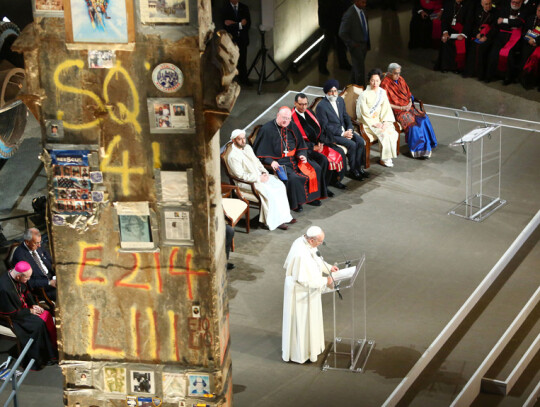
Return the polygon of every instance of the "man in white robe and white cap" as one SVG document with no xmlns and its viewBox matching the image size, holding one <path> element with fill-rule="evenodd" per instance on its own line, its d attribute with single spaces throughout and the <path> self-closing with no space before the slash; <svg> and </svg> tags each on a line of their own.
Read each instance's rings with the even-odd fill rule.
<svg viewBox="0 0 540 407">
<path fill-rule="evenodd" d="M 327 286 L 332 288 L 332 279 L 329 274 L 338 270 L 337 266 L 333 266 L 325 262 L 319 254 L 317 247 L 323 243 L 325 235 L 321 228 L 317 226 L 313 226 L 307 229 L 306 234 L 296 239 L 292 245 L 284 265 L 286 273 L 284 292 L 283 326 L 282 333 L 282 360 L 303 363 L 307 361 L 316 362 L 319 354 L 323 352 L 325 348 L 321 294 Z"/>
<path fill-rule="evenodd" d="M 227 158 L 227 162 L 230 170 L 233 176 L 247 182 L 254 182 L 254 185 L 261 198 L 261 204 L 259 220 L 261 224 L 266 225 L 270 231 L 278 228 L 284 230 L 288 229 L 287 223 L 296 223 L 296 219 L 291 216 L 289 204 L 285 185 L 274 175 L 270 175 L 256 156 L 250 146 L 246 144 L 246 136 L 243 130 L 237 129 L 232 132 L 231 139 L 233 142 L 232 148 Z M 251 189 L 248 184 L 240 183 L 237 185 L 246 192 L 251 193 Z"/>
</svg>

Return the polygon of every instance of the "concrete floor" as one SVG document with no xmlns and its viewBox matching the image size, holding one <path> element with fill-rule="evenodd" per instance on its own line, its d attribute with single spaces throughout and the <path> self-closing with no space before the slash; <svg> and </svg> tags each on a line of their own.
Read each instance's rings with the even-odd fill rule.
<svg viewBox="0 0 540 407">
<path fill-rule="evenodd" d="M 230 274 L 230 314 L 235 406 L 334 406 L 343 405 L 376 406 L 381 405 L 540 207 L 539 172 L 540 135 L 529 130 L 503 129 L 502 197 L 509 203 L 482 223 L 469 222 L 446 213 L 464 198 L 464 157 L 461 150 L 447 146 L 459 136 L 455 117 L 432 116 L 439 144 L 431 160 L 419 161 L 407 157 L 407 145 L 403 146 L 392 170 L 373 163 L 370 180 L 362 182 L 347 180 L 349 189 L 324 202 L 321 208 L 307 207 L 288 232 L 253 229 L 248 236 L 239 224 L 235 238 L 237 251 L 230 255 L 236 267 Z M 367 337 L 376 341 L 376 346 L 368 361 L 365 373 L 321 372 L 321 362 L 299 365 L 281 362 L 281 329 L 284 259 L 292 242 L 314 223 L 326 230 L 328 246 L 320 250 L 329 262 L 366 255 L 367 307 Z M 471 316 L 407 395 L 403 405 L 420 406 L 448 406 L 540 283 L 540 248 L 536 231 Z M 372 10 L 369 18 L 374 47 L 368 55 L 366 67 L 384 67 L 390 62 L 398 62 L 415 96 L 430 104 L 506 116 L 535 121 L 540 117 L 540 92 L 525 90 L 518 85 L 487 84 L 430 70 L 436 55 L 431 49 L 410 51 L 406 48 L 410 13 L 404 4 L 401 12 Z M 45 181 L 37 160 L 39 129 L 30 125 L 27 140 L 15 158 L 10 159 L 0 173 L 1 215 L 31 211 L 30 199 L 44 191 Z M 253 88 L 243 89 L 234 110 L 222 129 L 222 145 L 234 128 L 243 128 L 288 90 L 300 90 L 309 85 L 320 86 L 328 78 L 318 73 L 314 60 L 298 73 L 290 75 L 291 81 L 265 84 L 260 97 Z M 20 402 L 22 406 L 62 406 L 62 376 L 58 366 L 28 376 Z M 540 359 L 538 355 L 509 397 L 480 396 L 474 406 L 520 406 L 540 378 Z M 538 307 L 507 352 L 490 372 L 493 377 L 504 377 L 540 330 Z M 332 338 L 330 298 L 324 298 L 326 341 Z M 348 72 L 337 70 L 331 57 L 328 68 L 343 86 L 348 83 Z M 350 323 L 350 311 L 341 310 L 339 328 L 344 331 Z M 461 132 L 474 127 L 477 123 L 461 121 Z M 16 174 L 25 174 L 24 182 L 12 183 Z M 20 224 L 7 229 L 15 237 Z M 373 162 L 377 161 L 378 151 L 372 151 Z"/>
</svg>

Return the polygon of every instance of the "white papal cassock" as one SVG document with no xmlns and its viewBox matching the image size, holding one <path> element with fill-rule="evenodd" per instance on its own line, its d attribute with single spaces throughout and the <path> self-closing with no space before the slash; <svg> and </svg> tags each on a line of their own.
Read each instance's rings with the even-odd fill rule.
<svg viewBox="0 0 540 407">
<path fill-rule="evenodd" d="M 284 292 L 283 324 L 282 331 L 282 360 L 303 363 L 309 360 L 313 362 L 317 362 L 317 356 L 324 351 L 325 346 L 321 295 L 327 284 L 327 276 L 323 276 L 323 272 L 327 275 L 332 266 L 325 262 L 316 255 L 317 249 L 311 247 L 303 236 L 295 240 L 290 250 L 284 265 L 286 273 Z"/>
<path fill-rule="evenodd" d="M 228 156 L 228 164 L 233 176 L 248 182 L 255 182 L 255 187 L 261 197 L 261 207 L 259 219 L 261 223 L 266 224 L 270 230 L 274 230 L 283 223 L 287 223 L 292 220 L 285 185 L 275 175 L 270 175 L 268 181 L 264 183 L 260 181 L 260 177 L 263 172 L 268 173 L 249 145 L 241 149 L 233 145 L 231 151 Z M 249 184 L 239 183 L 238 186 L 245 192 L 252 193 L 251 188 Z"/>
</svg>

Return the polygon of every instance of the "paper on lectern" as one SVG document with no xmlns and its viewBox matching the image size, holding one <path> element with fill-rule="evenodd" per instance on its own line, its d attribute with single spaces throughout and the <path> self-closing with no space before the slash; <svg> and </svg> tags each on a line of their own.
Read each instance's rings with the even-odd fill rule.
<svg viewBox="0 0 540 407">
<path fill-rule="evenodd" d="M 354 275 L 356 269 L 355 265 L 347 268 L 341 269 L 333 273 L 332 274 L 333 277 L 335 281 L 338 281 L 350 278 Z"/>
</svg>

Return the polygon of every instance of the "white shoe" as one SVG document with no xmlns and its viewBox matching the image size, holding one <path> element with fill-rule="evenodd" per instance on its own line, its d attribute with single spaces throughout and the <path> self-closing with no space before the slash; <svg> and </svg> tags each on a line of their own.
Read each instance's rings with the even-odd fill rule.
<svg viewBox="0 0 540 407">
<path fill-rule="evenodd" d="M 388 167 L 393 167 L 394 165 L 392 159 L 385 159 L 387 160 L 383 160 L 385 166 Z"/>
</svg>

